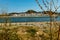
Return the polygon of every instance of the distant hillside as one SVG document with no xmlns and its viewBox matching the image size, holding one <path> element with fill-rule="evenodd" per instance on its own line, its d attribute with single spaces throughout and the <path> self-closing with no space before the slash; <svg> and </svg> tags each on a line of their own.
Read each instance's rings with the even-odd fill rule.
<svg viewBox="0 0 60 40">
<path fill-rule="evenodd" d="M 26 11 L 26 13 L 36 13 L 38 12 L 33 10 L 30 10 Z"/>
</svg>

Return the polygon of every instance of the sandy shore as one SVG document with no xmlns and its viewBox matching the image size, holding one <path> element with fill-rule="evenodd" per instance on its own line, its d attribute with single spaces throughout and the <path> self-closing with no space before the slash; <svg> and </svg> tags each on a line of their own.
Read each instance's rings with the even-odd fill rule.
<svg viewBox="0 0 60 40">
<path fill-rule="evenodd" d="M 0 26 L 6 26 L 4 25 L 10 26 L 8 25 L 15 26 L 37 26 L 41 27 L 42 26 L 46 26 L 50 25 L 50 22 L 21 22 L 17 23 L 0 23 Z M 59 25 L 60 23 L 60 21 L 54 23 L 53 21 L 52 23 L 53 27 L 55 25 Z"/>
</svg>

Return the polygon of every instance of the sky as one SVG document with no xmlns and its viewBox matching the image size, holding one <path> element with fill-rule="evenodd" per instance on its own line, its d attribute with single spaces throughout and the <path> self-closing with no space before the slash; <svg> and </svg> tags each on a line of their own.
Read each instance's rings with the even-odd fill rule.
<svg viewBox="0 0 60 40">
<path fill-rule="evenodd" d="M 4 10 L 7 12 L 24 12 L 28 10 L 33 10 L 38 11 L 42 11 L 37 4 L 35 0 L 0 0 L 0 11 L 1 13 L 3 9 Z M 43 7 L 43 4 L 41 0 L 39 0 L 40 3 Z M 45 10 L 45 7 L 44 8 Z"/>
</svg>

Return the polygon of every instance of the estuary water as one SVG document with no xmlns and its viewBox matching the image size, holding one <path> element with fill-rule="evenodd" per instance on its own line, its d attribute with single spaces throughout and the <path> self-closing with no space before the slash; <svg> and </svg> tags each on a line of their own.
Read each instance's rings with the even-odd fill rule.
<svg viewBox="0 0 60 40">
<path fill-rule="evenodd" d="M 50 17 L 11 17 L 7 18 L 0 18 L 0 23 L 9 22 L 13 22 L 11 23 L 18 22 L 46 22 L 50 21 Z M 55 21 L 60 21 L 60 16 L 59 16 L 55 18 L 57 20 Z M 51 19 L 54 20 L 54 18 Z"/>
</svg>

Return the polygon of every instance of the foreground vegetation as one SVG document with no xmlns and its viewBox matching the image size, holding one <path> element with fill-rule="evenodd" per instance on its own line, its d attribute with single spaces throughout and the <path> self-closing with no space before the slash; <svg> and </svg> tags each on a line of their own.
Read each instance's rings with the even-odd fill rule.
<svg viewBox="0 0 60 40">
<path fill-rule="evenodd" d="M 10 27 L 4 26 L 6 27 L 0 27 L 0 40 L 50 40 L 50 35 L 51 37 L 50 30 L 49 26 L 46 27 L 46 26 L 39 27 L 35 26 L 8 26 Z M 52 27 L 52 40 L 57 40 L 58 36 L 58 27 Z"/>
</svg>

